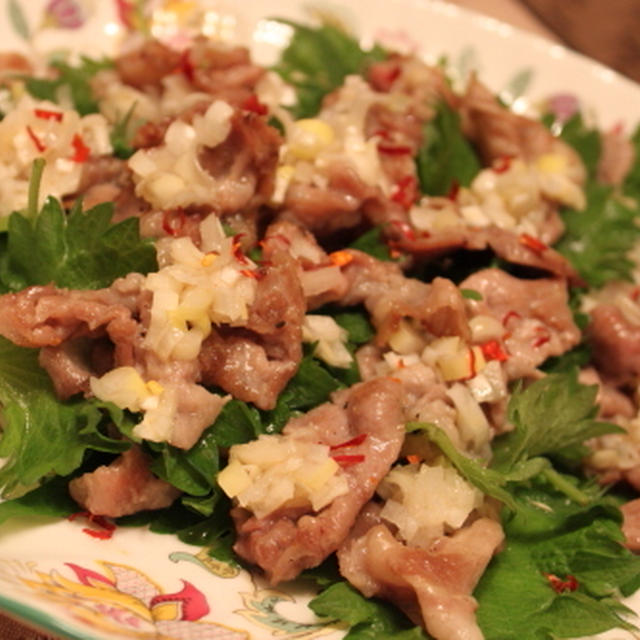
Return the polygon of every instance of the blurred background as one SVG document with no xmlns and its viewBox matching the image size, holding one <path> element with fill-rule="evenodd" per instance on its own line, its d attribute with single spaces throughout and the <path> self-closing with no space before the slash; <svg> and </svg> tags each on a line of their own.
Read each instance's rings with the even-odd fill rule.
<svg viewBox="0 0 640 640">
<path fill-rule="evenodd" d="M 601 62 L 640 83 L 640 0 L 448 0 L 453 3 L 486 14 L 547 37 Z"/>
</svg>

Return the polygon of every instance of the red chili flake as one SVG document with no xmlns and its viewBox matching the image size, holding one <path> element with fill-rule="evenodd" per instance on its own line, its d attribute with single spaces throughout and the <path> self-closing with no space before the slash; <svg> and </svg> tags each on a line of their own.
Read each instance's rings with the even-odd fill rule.
<svg viewBox="0 0 640 640">
<path fill-rule="evenodd" d="M 259 115 L 265 115 L 269 112 L 267 106 L 260 102 L 255 94 L 252 93 L 244 100 L 241 106 L 242 109 L 248 111 L 255 113 Z"/>
<path fill-rule="evenodd" d="M 181 55 L 178 71 L 182 72 L 185 76 L 189 82 L 193 82 L 194 78 L 194 66 L 191 61 L 189 55 L 190 51 L 186 48 Z"/>
<path fill-rule="evenodd" d="M 497 159 L 493 162 L 492 167 L 493 171 L 497 173 L 504 173 L 510 169 L 513 157 L 505 155 Z"/>
<path fill-rule="evenodd" d="M 412 241 L 416 240 L 416 236 L 414 231 L 408 223 L 398 220 L 393 220 L 391 223 L 407 240 Z"/>
<path fill-rule="evenodd" d="M 640 297 L 640 287 L 635 287 L 630 294 L 630 298 L 635 302 L 637 302 L 639 297 Z"/>
<path fill-rule="evenodd" d="M 239 271 L 243 276 L 251 278 L 255 280 L 259 280 L 263 278 L 264 274 L 258 271 L 254 270 L 247 269 L 243 269 Z"/>
<path fill-rule="evenodd" d="M 472 379 L 477 373 L 476 364 L 476 357 L 475 352 L 473 348 L 469 348 L 468 353 L 470 373 L 465 379 Z"/>
<path fill-rule="evenodd" d="M 403 255 L 402 252 L 401 252 L 396 249 L 391 249 L 389 253 L 389 254 L 392 259 L 398 259 Z"/>
<path fill-rule="evenodd" d="M 330 450 L 334 450 L 348 447 L 357 446 L 363 443 L 367 437 L 367 433 L 363 433 L 358 435 L 351 439 L 346 441 L 339 444 L 330 446 Z"/>
<path fill-rule="evenodd" d="M 519 237 L 519 242 L 524 246 L 539 254 L 545 251 L 548 247 L 543 242 L 527 233 L 522 233 Z"/>
<path fill-rule="evenodd" d="M 90 523 L 95 525 L 101 529 L 82 528 L 82 531 L 90 536 L 101 539 L 107 539 L 111 538 L 116 527 L 117 526 L 103 516 L 93 514 L 87 511 L 81 511 L 70 515 L 67 520 L 72 521 L 79 517 L 86 518 Z"/>
<path fill-rule="evenodd" d="M 74 150 L 74 154 L 71 158 L 71 160 L 77 163 L 82 163 L 86 162 L 89 157 L 91 152 L 90 148 L 86 146 L 82 138 L 79 134 L 74 134 L 72 141 L 72 145 Z"/>
<path fill-rule="evenodd" d="M 365 456 L 361 454 L 355 454 L 353 455 L 337 455 L 331 457 L 342 467 L 348 467 L 362 462 L 365 460 Z"/>
<path fill-rule="evenodd" d="M 163 212 L 162 227 L 165 232 L 169 235 L 176 237 L 180 236 L 186 222 L 186 215 L 183 209 L 179 208 L 178 209 L 166 210 Z"/>
<path fill-rule="evenodd" d="M 568 574 L 564 580 L 552 573 L 542 572 L 549 582 L 552 589 L 559 594 L 568 591 L 572 592 L 577 590 L 579 585 L 578 581 L 575 576 Z"/>
<path fill-rule="evenodd" d="M 373 133 L 373 136 L 376 136 L 388 141 L 391 139 L 391 135 L 390 135 L 389 131 L 388 131 L 384 129 L 379 129 Z"/>
<path fill-rule="evenodd" d="M 513 318 L 521 318 L 521 315 L 517 312 L 513 310 L 507 312 L 503 318 L 502 321 L 503 326 L 506 326 L 509 320 Z"/>
<path fill-rule="evenodd" d="M 460 183 L 454 179 L 451 183 L 448 193 L 446 195 L 447 198 L 453 201 L 456 200 L 460 190 Z"/>
<path fill-rule="evenodd" d="M 500 344 L 497 340 L 490 340 L 480 345 L 481 350 L 483 354 L 487 360 L 496 360 L 501 362 L 505 361 L 509 358 L 508 354 L 504 352 Z"/>
<path fill-rule="evenodd" d="M 401 145 L 385 144 L 381 143 L 377 145 L 378 152 L 388 155 L 410 155 L 412 151 L 411 147 L 407 145 Z"/>
<path fill-rule="evenodd" d="M 373 65 L 369 69 L 368 76 L 370 81 L 376 89 L 387 92 L 390 90 L 394 82 L 399 76 L 401 72 L 400 65 L 396 63 L 387 61 L 384 61 Z"/>
<path fill-rule="evenodd" d="M 329 258 L 333 265 L 340 267 L 344 266 L 352 262 L 354 258 L 352 254 L 344 250 L 333 251 L 330 255 L 329 253 Z"/>
<path fill-rule="evenodd" d="M 551 338 L 547 330 L 540 326 L 537 330 L 538 333 L 541 334 L 532 344 L 533 347 L 538 347 L 549 342 Z"/>
<path fill-rule="evenodd" d="M 414 176 L 409 175 L 402 178 L 394 185 L 394 189 L 391 196 L 391 200 L 401 205 L 406 210 L 410 209 L 417 197 L 417 182 Z"/>
<path fill-rule="evenodd" d="M 416 464 L 420 463 L 421 459 L 418 455 L 412 454 L 410 454 L 406 456 L 406 460 L 411 464 Z"/>
<path fill-rule="evenodd" d="M 242 247 L 240 241 L 240 239 L 246 235 L 243 233 L 239 233 L 234 235 L 232 241 L 232 252 L 237 261 L 243 264 L 250 264 L 247 258 L 242 251 Z"/>
<path fill-rule="evenodd" d="M 40 140 L 33 131 L 30 126 L 27 125 L 26 129 L 28 134 L 35 146 L 37 150 L 41 153 L 45 151 L 47 147 Z"/>
<path fill-rule="evenodd" d="M 46 120 L 54 120 L 58 122 L 61 122 L 63 118 L 63 113 L 55 111 L 43 109 L 35 108 L 34 113 L 38 118 Z"/>
</svg>

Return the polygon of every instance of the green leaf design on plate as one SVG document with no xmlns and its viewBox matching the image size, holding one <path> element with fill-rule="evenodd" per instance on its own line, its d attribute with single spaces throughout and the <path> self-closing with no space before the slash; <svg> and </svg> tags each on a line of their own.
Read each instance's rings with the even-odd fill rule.
<svg viewBox="0 0 640 640">
<path fill-rule="evenodd" d="M 8 0 L 7 9 L 10 22 L 14 30 L 25 40 L 30 40 L 30 31 L 29 26 L 20 4 L 17 0 Z"/>
<path fill-rule="evenodd" d="M 499 94 L 500 98 L 505 104 L 510 105 L 514 103 L 518 98 L 525 94 L 534 76 L 534 71 L 530 68 L 526 68 L 519 72 L 512 78 L 507 83 L 505 87 Z"/>
</svg>

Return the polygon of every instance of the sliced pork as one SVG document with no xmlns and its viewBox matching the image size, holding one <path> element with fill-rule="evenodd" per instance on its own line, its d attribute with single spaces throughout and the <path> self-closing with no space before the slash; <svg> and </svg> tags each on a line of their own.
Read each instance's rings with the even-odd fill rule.
<svg viewBox="0 0 640 640">
<path fill-rule="evenodd" d="M 360 436 L 365 436 L 362 442 L 354 446 L 340 448 L 339 453 L 354 463 L 344 468 L 349 484 L 349 492 L 336 498 L 320 512 L 279 510 L 259 520 L 247 510 L 237 507 L 232 511 L 237 531 L 237 541 L 233 549 L 244 559 L 261 567 L 272 584 L 295 578 L 303 569 L 317 566 L 342 543 L 354 522 L 360 509 L 372 496 L 378 483 L 398 456 L 404 437 L 404 425 L 401 384 L 387 378 L 380 378 L 362 383 L 336 395 L 333 402 L 323 404 L 301 417 L 292 419 L 283 431 L 298 438 L 331 446 L 342 445 Z"/>
<path fill-rule="evenodd" d="M 255 300 L 249 311 L 248 321 L 242 329 L 224 328 L 214 329 L 209 337 L 203 343 L 199 358 L 204 383 L 220 387 L 237 398 L 254 404 L 264 410 L 274 408 L 278 396 L 296 371 L 302 356 L 302 325 L 306 308 L 304 296 L 298 276 L 298 266 L 293 257 L 277 243 L 266 241 L 264 245 L 265 275 L 259 280 Z"/>
<path fill-rule="evenodd" d="M 474 290 L 481 294 L 482 300 L 467 300 L 473 315 L 489 315 L 500 321 L 505 329 L 503 340 L 508 357 L 503 365 L 509 379 L 536 376 L 536 368 L 551 356 L 559 356 L 578 344 L 581 337 L 580 331 L 574 322 L 572 312 L 568 305 L 567 285 L 564 280 L 548 279 L 522 280 L 497 269 L 486 269 L 475 273 L 461 283 L 460 287 Z"/>
<path fill-rule="evenodd" d="M 149 469 L 150 460 L 138 446 L 134 445 L 108 465 L 102 466 L 69 482 L 69 492 L 77 503 L 92 514 L 116 518 L 135 513 L 139 511 L 159 509 L 170 506 L 180 493 L 175 487 L 153 475 Z"/>
<path fill-rule="evenodd" d="M 369 505 L 362 512 L 348 539 L 338 550 L 340 572 L 367 597 L 377 596 L 392 601 L 404 611 L 413 622 L 424 627 L 435 640 L 482 640 L 483 636 L 475 619 L 477 603 L 471 594 L 492 557 L 502 543 L 504 535 L 499 523 L 487 518 L 481 518 L 451 535 L 437 538 L 428 549 L 408 547 L 396 539 L 386 524 L 380 520 L 376 505 Z"/>
</svg>

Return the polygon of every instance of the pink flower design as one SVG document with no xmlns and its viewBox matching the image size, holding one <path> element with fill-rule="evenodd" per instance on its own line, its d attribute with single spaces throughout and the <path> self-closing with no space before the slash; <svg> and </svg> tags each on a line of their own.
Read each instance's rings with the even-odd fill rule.
<svg viewBox="0 0 640 640">
<path fill-rule="evenodd" d="M 64 29 L 77 29 L 83 26 L 86 21 L 86 16 L 80 4 L 75 0 L 49 0 L 44 10 L 43 26 Z"/>
</svg>

